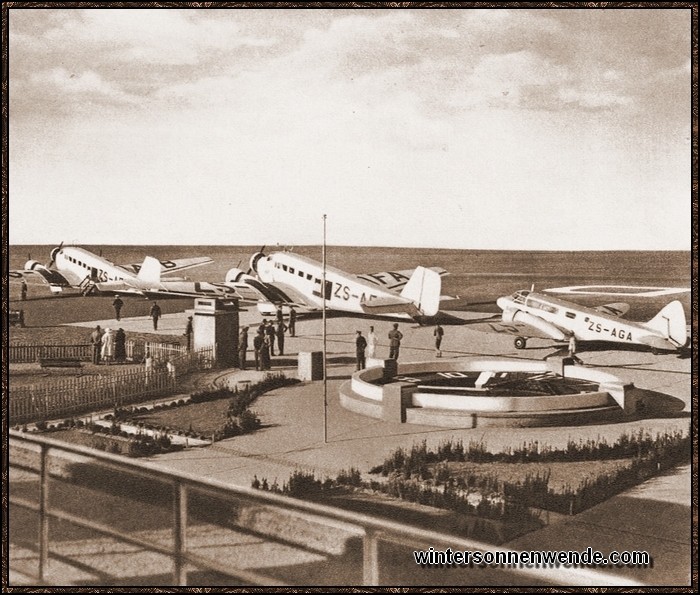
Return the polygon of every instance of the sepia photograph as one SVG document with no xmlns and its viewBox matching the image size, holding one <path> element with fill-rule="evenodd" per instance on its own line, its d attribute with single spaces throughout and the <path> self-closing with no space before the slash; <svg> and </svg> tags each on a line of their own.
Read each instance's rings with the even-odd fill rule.
<svg viewBox="0 0 700 595">
<path fill-rule="evenodd" d="M 436 588 L 458 591 L 534 587 L 546 591 L 582 588 L 697 591 L 697 443 L 697 4 L 503 3 L 491 8 L 473 3 L 67 3 L 3 2 L 3 572 L 4 589 L 107 588 L 141 591 L 215 587 L 244 592 L 253 588 Z"/>
</svg>

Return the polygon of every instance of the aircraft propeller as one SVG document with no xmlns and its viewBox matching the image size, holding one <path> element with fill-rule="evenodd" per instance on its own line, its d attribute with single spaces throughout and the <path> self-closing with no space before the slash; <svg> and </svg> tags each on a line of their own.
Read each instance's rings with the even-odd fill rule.
<svg viewBox="0 0 700 595">
<path fill-rule="evenodd" d="M 253 274 L 252 260 L 251 258 L 251 264 L 250 264 L 246 274 L 249 275 Z M 264 244 L 256 254 L 260 254 L 264 256 L 264 249 L 267 247 Z"/>
<path fill-rule="evenodd" d="M 47 266 L 48 269 L 51 269 L 55 263 L 55 259 L 57 254 L 61 250 L 64 243 L 64 241 L 61 241 L 58 247 L 51 251 L 51 255 L 49 263 Z"/>
</svg>

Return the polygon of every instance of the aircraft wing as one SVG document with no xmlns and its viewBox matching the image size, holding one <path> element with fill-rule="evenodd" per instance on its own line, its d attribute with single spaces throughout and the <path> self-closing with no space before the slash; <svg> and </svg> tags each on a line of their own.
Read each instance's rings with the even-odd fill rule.
<svg viewBox="0 0 700 595">
<path fill-rule="evenodd" d="M 23 278 L 29 283 L 34 283 L 39 282 L 49 285 L 51 291 L 55 293 L 60 293 L 63 288 L 79 286 L 81 279 L 76 276 L 78 275 L 61 273 L 55 270 L 42 267 L 35 269 L 13 270 L 9 272 L 9 279 L 18 281 Z"/>
<path fill-rule="evenodd" d="M 276 282 L 272 283 L 263 282 L 256 279 L 247 279 L 242 283 L 257 292 L 260 296 L 260 301 L 276 305 L 281 305 L 294 306 L 303 310 L 319 310 L 320 308 L 315 304 L 309 301 L 304 295 L 288 284 Z"/>
<path fill-rule="evenodd" d="M 153 299 L 179 298 L 186 297 L 207 297 L 227 299 L 238 299 L 241 305 L 247 305 L 256 304 L 265 298 L 259 292 L 252 290 L 246 283 L 218 283 L 166 280 L 156 283 L 139 283 L 139 281 L 119 280 L 99 283 L 94 284 L 100 293 L 128 295 L 126 294 L 139 295 Z"/>
<path fill-rule="evenodd" d="M 531 325 L 521 322 L 506 322 L 499 321 L 495 322 L 485 322 L 469 326 L 477 330 L 506 334 L 528 338 L 533 338 L 552 339 L 551 335 Z"/>
<path fill-rule="evenodd" d="M 172 260 L 165 260 L 159 261 L 161 265 L 160 275 L 165 275 L 195 267 L 202 266 L 213 262 L 213 259 L 209 257 L 195 257 L 191 258 L 188 258 Z M 142 263 L 121 266 L 126 270 L 138 274 L 142 266 Z"/>
<path fill-rule="evenodd" d="M 400 293 L 408 282 L 411 277 L 414 273 L 416 269 L 407 269 L 409 270 L 390 271 L 375 273 L 355 275 L 359 280 L 377 285 L 386 289 Z M 443 276 L 449 274 L 445 269 L 438 267 L 425 267 Z"/>
<path fill-rule="evenodd" d="M 594 308 L 598 312 L 609 315 L 618 317 L 622 317 L 628 312 L 630 308 L 629 304 L 620 302 L 622 303 L 613 303 L 599 306 Z"/>
</svg>

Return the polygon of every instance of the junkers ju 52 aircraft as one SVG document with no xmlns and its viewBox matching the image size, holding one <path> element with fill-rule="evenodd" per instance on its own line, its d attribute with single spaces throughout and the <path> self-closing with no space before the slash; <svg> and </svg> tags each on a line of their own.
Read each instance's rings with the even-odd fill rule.
<svg viewBox="0 0 700 595">
<path fill-rule="evenodd" d="M 289 252 L 275 252 L 267 256 L 261 251 L 252 256 L 250 263 L 250 272 L 254 272 L 267 297 L 267 304 L 259 304 L 259 310 L 267 314 L 271 306 L 295 306 L 308 310 L 321 310 L 324 306 L 329 310 L 374 316 L 408 319 L 417 319 L 434 316 L 438 313 L 441 299 L 441 275 L 447 274 L 446 270 L 436 267 L 428 268 L 419 265 L 416 269 L 368 274 L 354 275 L 333 267 L 325 266 L 325 286 L 323 286 L 323 265 L 315 260 Z M 251 276 L 242 272 L 237 276 L 233 276 L 230 270 L 226 281 L 244 281 Z"/>
<path fill-rule="evenodd" d="M 613 342 L 629 345 L 645 345 L 651 347 L 653 352 L 679 350 L 687 344 L 687 333 L 685 312 L 680 301 L 675 300 L 666 305 L 648 322 L 627 321 L 621 318 L 630 309 L 626 303 L 617 303 L 591 308 L 532 291 L 522 290 L 508 296 L 499 298 L 496 303 L 502 311 L 502 323 L 489 323 L 493 330 L 517 335 L 514 342 L 516 349 L 525 349 L 527 337 L 547 338 L 559 341 L 566 341 L 573 335 L 576 340 Z"/>
<path fill-rule="evenodd" d="M 47 283 L 52 294 L 61 294 L 66 287 L 78 289 L 85 295 L 92 293 L 115 293 L 126 294 L 131 293 L 147 296 L 152 294 L 160 297 L 175 296 L 207 295 L 199 290 L 196 283 L 182 279 L 168 278 L 162 281 L 160 276 L 211 263 L 212 259 L 208 257 L 200 257 L 161 261 L 149 256 L 145 258 L 142 264 L 118 265 L 83 248 L 72 246 L 64 247 L 62 244 L 52 250 L 50 262 L 46 265 L 32 259 L 27 262 L 24 270 L 10 272 L 10 278 L 19 278 L 37 276 Z"/>
</svg>

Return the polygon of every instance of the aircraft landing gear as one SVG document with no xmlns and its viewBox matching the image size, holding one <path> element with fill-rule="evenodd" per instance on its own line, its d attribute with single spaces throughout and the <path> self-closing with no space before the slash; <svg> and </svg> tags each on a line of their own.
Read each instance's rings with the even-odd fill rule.
<svg viewBox="0 0 700 595">
<path fill-rule="evenodd" d="M 526 346 L 526 339 L 523 337 L 519 336 L 515 338 L 514 343 L 515 348 L 520 350 L 525 348 Z"/>
</svg>

